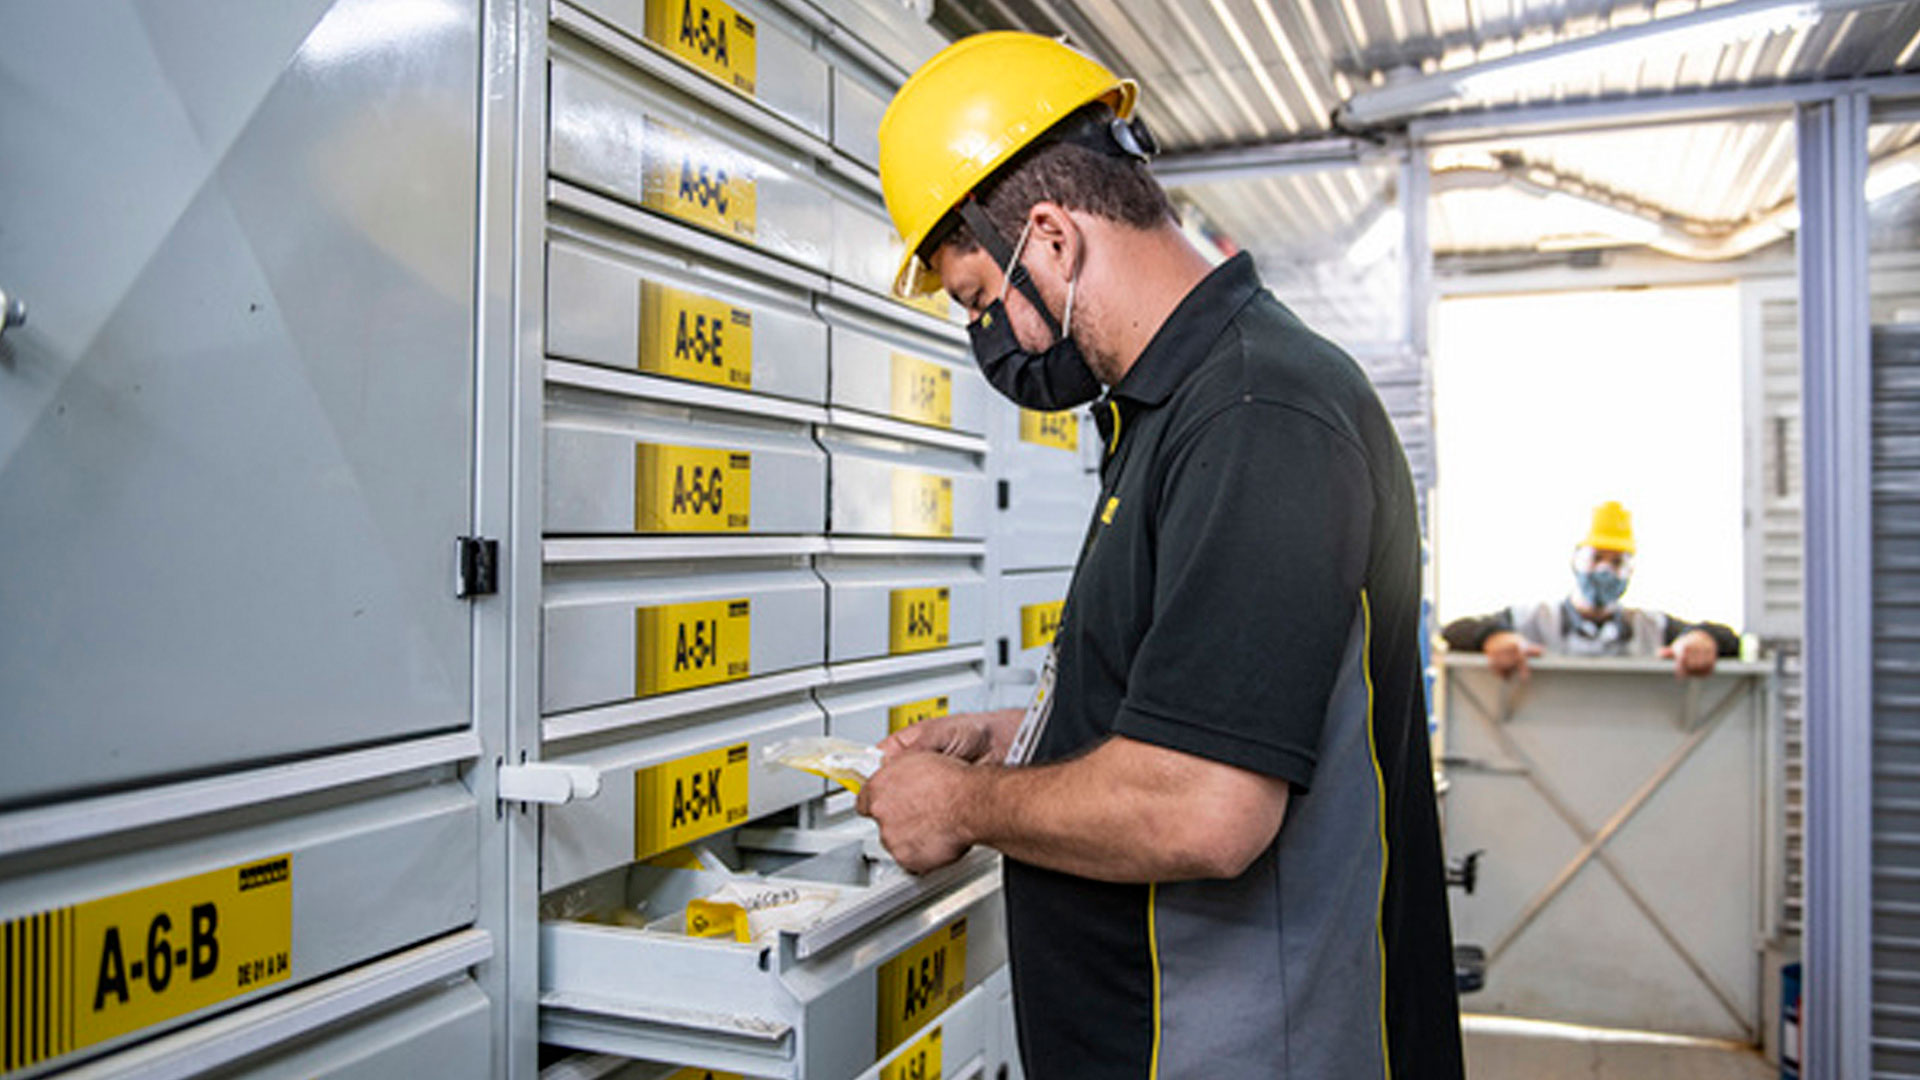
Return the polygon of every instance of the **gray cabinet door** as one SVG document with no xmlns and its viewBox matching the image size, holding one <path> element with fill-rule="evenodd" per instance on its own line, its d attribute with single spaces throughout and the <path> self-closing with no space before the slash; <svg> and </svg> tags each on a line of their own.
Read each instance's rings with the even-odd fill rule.
<svg viewBox="0 0 1920 1080">
<path fill-rule="evenodd" d="M 107 3 L 10 4 L 0 70 L 0 289 L 28 304 L 28 322 L 0 340 L 0 806 L 460 727 L 468 722 L 470 613 L 453 592 L 455 541 L 470 525 L 479 27 L 478 0 Z"/>
</svg>

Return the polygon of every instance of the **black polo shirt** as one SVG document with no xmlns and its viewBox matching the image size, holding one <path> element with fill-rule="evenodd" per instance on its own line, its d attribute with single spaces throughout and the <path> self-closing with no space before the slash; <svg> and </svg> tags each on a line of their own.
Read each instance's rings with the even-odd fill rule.
<svg viewBox="0 0 1920 1080">
<path fill-rule="evenodd" d="M 1311 332 L 1264 289 L 1244 254 L 1217 268 L 1181 302 L 1122 381 L 1094 409 L 1106 447 L 1102 487 L 1062 617 L 1052 713 L 1032 755 L 1035 764 L 1074 756 L 1116 733 L 1287 780 L 1293 795 L 1278 838 L 1239 879 L 1136 885 L 1099 883 L 1008 860 L 1006 890 L 1023 1058 L 1034 1080 L 1208 1076 L 1318 1078 L 1461 1076 L 1458 1019 L 1419 657 L 1420 537 L 1410 475 L 1393 428 L 1363 372 L 1335 346 Z"/>
</svg>

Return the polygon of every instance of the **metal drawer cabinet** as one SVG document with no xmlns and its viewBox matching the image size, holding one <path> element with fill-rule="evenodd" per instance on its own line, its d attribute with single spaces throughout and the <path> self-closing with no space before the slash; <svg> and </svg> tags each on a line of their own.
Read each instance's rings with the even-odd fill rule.
<svg viewBox="0 0 1920 1080">
<path fill-rule="evenodd" d="M 815 403 L 825 402 L 827 385 L 827 330 L 809 311 L 806 295 L 767 286 L 707 263 L 695 263 L 638 245 L 620 255 L 557 239 L 548 246 L 546 350 L 549 356 L 721 388 Z"/>
<path fill-rule="evenodd" d="M 878 657 L 918 654 L 979 643 L 985 631 L 986 583 L 976 561 L 907 556 L 874 558 L 824 555 L 816 557 L 816 568 L 828 586 L 828 661 L 835 664 Z"/>
<path fill-rule="evenodd" d="M 889 734 L 924 719 L 985 709 L 988 698 L 984 673 L 978 663 L 965 663 L 888 679 L 833 686 L 815 691 L 815 696 L 827 714 L 827 734 L 865 744 L 877 743 Z"/>
<path fill-rule="evenodd" d="M 1098 438 L 1097 430 L 1080 410 L 1044 414 L 997 403 L 993 420 L 993 449 L 987 465 L 1000 493 L 999 527 L 994 537 L 998 567 L 1014 571 L 1069 567 L 1075 564 L 1100 491 L 1098 475 L 1085 467 L 1085 444 Z"/>
<path fill-rule="evenodd" d="M 832 248 L 833 196 L 817 177 L 811 160 L 722 114 L 701 108 L 637 71 L 597 57 L 556 54 L 551 65 L 549 167 L 553 175 L 605 193 L 630 204 L 786 258 L 806 267 L 827 266 Z"/>
<path fill-rule="evenodd" d="M 939 430 L 984 435 L 986 431 L 988 387 L 961 346 L 951 340 L 918 333 L 874 319 L 836 311 L 829 314 L 831 351 L 830 404 Z"/>
<path fill-rule="evenodd" d="M 637 860 L 650 859 L 824 794 L 825 780 L 762 760 L 765 748 L 784 739 L 825 733 L 825 714 L 803 691 L 775 701 L 696 714 L 665 724 L 600 734 L 591 741 L 547 745 L 543 755 L 549 763 L 588 769 L 599 778 L 598 795 L 545 810 L 542 830 L 541 889 L 552 890 Z"/>
<path fill-rule="evenodd" d="M 579 577 L 551 570 L 544 593 L 542 709 L 549 714 L 665 695 L 688 694 L 687 710 L 754 696 L 750 689 L 730 685 L 777 673 L 822 665 L 825 657 L 825 588 L 801 555 L 783 558 L 665 561 L 584 570 Z"/>
<path fill-rule="evenodd" d="M 817 438 L 828 452 L 831 481 L 829 528 L 833 534 L 943 539 L 978 539 L 984 537 L 987 525 L 987 481 L 973 455 L 890 439 L 839 431 L 822 431 Z"/>
<path fill-rule="evenodd" d="M 391 778 L 310 796 L 276 807 L 253 807 L 17 857 L 0 866 L 0 934 L 4 934 L 3 1008 L 10 1021 L 0 1053 L 0 1076 L 29 1077 L 204 1018 L 220 1010 L 276 995 L 471 923 L 478 907 L 476 803 L 447 765 L 422 779 Z"/>
<path fill-rule="evenodd" d="M 825 528 L 826 462 L 805 424 L 701 408 L 618 398 L 549 386 L 545 446 L 544 532 L 549 535 L 816 534 Z"/>
<path fill-rule="evenodd" d="M 826 60 L 811 51 L 804 29 L 789 25 L 780 14 L 749 0 L 577 0 L 577 6 L 636 42 L 643 42 L 688 70 L 739 96 L 728 103 L 738 115 L 779 119 L 823 139 L 830 135 L 830 69 Z M 574 24 L 579 21 L 556 4 L 556 20 Z"/>
<path fill-rule="evenodd" d="M 990 676 L 994 707 L 1025 707 L 1059 625 L 1072 573 L 1064 569 L 1003 574 L 1000 579 L 989 630 L 989 649 L 993 663 Z"/>
<path fill-rule="evenodd" d="M 820 920 L 802 932 L 776 931 L 754 942 L 686 934 L 684 907 L 728 880 L 723 873 L 638 864 L 546 897 L 541 937 L 542 1040 L 560 1046 L 759 1077 L 808 1078 L 856 1076 L 900 1046 L 1004 965 L 1006 952 L 997 856 L 981 848 L 944 870 L 916 877 L 874 854 L 879 844 L 868 826 L 863 839 L 793 830 L 767 831 L 761 849 L 748 847 L 752 831 L 741 833 L 738 869 L 767 871 L 773 882 L 837 887 L 840 897 Z M 802 854 L 815 838 L 827 841 L 816 854 Z M 554 918 L 559 911 L 588 912 L 588 918 Z"/>
</svg>

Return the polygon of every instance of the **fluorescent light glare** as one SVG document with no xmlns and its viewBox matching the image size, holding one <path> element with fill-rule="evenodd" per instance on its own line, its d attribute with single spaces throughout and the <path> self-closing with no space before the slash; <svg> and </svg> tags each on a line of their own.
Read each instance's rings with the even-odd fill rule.
<svg viewBox="0 0 1920 1080">
<path fill-rule="evenodd" d="M 1870 171 L 1864 185 L 1866 199 L 1870 202 L 1875 202 L 1915 184 L 1920 182 L 1920 163 L 1913 160 L 1902 160 Z"/>
</svg>

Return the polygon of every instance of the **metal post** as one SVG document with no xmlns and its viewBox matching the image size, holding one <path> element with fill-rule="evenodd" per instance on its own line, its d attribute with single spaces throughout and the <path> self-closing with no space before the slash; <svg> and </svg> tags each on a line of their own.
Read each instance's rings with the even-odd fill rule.
<svg viewBox="0 0 1920 1080">
<path fill-rule="evenodd" d="M 1400 198 L 1405 231 L 1403 249 L 1405 266 L 1407 311 L 1406 340 L 1421 361 L 1424 370 L 1428 367 L 1430 318 L 1433 299 L 1432 256 L 1428 226 L 1431 186 L 1428 151 L 1421 145 L 1411 145 L 1403 159 Z"/>
<path fill-rule="evenodd" d="M 1803 373 L 1805 462 L 1805 674 L 1807 806 L 1807 892 L 1803 1075 L 1826 1079 L 1870 1075 L 1872 1000 L 1871 961 L 1872 779 L 1871 383 L 1867 273 L 1868 241 L 1864 186 L 1869 98 L 1857 91 L 1798 108 L 1800 310 Z"/>
</svg>

